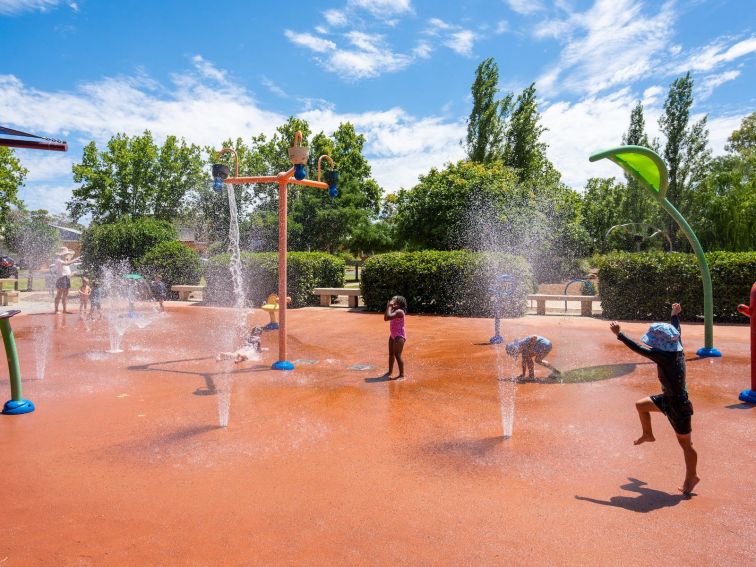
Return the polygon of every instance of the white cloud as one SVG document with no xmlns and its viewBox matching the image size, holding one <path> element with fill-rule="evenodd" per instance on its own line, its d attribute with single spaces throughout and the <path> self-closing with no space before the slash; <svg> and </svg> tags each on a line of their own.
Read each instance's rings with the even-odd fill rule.
<svg viewBox="0 0 756 567">
<path fill-rule="evenodd" d="M 283 98 L 288 98 L 289 96 L 279 85 L 272 80 L 267 77 L 263 77 L 261 80 L 261 84 L 274 94 Z"/>
<path fill-rule="evenodd" d="M 444 41 L 444 45 L 461 55 L 467 56 L 471 56 L 474 43 L 476 39 L 476 35 L 470 30 L 463 30 L 452 33 L 448 39 Z"/>
<path fill-rule="evenodd" d="M 343 11 L 334 9 L 328 9 L 323 14 L 328 24 L 334 27 L 341 27 L 347 24 L 347 16 Z"/>
<path fill-rule="evenodd" d="M 574 188 L 581 189 L 589 177 L 602 177 L 621 176 L 621 171 L 614 164 L 604 161 L 593 163 L 588 162 L 589 155 L 596 151 L 620 145 L 622 135 L 629 127 L 630 111 L 636 101 L 629 89 L 623 89 L 605 96 L 591 96 L 574 103 L 563 101 L 552 104 L 542 111 L 542 125 L 548 128 L 542 137 L 549 146 L 547 155 L 561 173 L 563 181 Z M 656 123 L 655 109 L 643 108 L 649 134 L 652 138 Z"/>
<path fill-rule="evenodd" d="M 499 35 L 500 34 L 506 33 L 510 28 L 509 23 L 505 20 L 501 20 L 496 24 L 495 34 Z"/>
<path fill-rule="evenodd" d="M 294 44 L 307 48 L 318 53 L 325 53 L 333 50 L 336 48 L 336 44 L 330 40 L 319 37 L 309 33 L 298 33 L 288 29 L 284 31 L 284 35 Z"/>
<path fill-rule="evenodd" d="M 523 15 L 530 15 L 538 12 L 544 9 L 543 4 L 538 0 L 506 0 L 506 2 L 513 11 Z"/>
<path fill-rule="evenodd" d="M 349 0 L 348 6 L 363 9 L 367 11 L 376 17 L 385 18 L 412 12 L 411 0 Z"/>
<path fill-rule="evenodd" d="M 675 73 L 683 73 L 689 71 L 709 71 L 723 64 L 752 53 L 756 52 L 756 37 L 753 37 L 740 41 L 728 47 L 726 39 L 720 39 L 715 42 L 697 50 L 683 61 L 675 65 L 672 72 Z"/>
<path fill-rule="evenodd" d="M 203 77 L 222 83 L 226 83 L 226 72 L 217 68 L 217 67 L 199 55 L 195 55 L 191 60 L 193 64 Z"/>
<path fill-rule="evenodd" d="M 37 11 L 44 12 L 51 8 L 57 7 L 61 0 L 0 0 L 0 15 L 16 15 L 24 12 Z M 79 6 L 71 5 L 72 9 L 77 10 Z"/>
<path fill-rule="evenodd" d="M 719 74 L 706 76 L 703 79 L 702 83 L 697 90 L 696 100 L 704 100 L 709 97 L 718 86 L 735 79 L 741 74 L 739 70 L 730 70 Z"/>
<path fill-rule="evenodd" d="M 20 196 L 28 210 L 44 209 L 53 214 L 66 212 L 66 202 L 71 199 L 74 186 L 73 182 L 61 184 L 40 183 L 42 184 L 29 184 L 20 190 Z"/>
<path fill-rule="evenodd" d="M 566 43 L 558 62 L 542 74 L 537 83 L 539 90 L 551 95 L 565 91 L 590 95 L 628 83 L 645 76 L 657 65 L 660 54 L 667 50 L 673 27 L 675 13 L 671 2 L 663 3 L 657 13 L 647 16 L 642 11 L 643 6 L 633 0 L 597 0 L 593 6 L 584 13 L 568 12 L 567 19 L 547 21 L 541 24 L 535 32 L 542 37 L 550 35 Z"/>
<path fill-rule="evenodd" d="M 74 159 L 70 152 L 64 153 L 33 150 L 28 150 L 16 149 L 22 165 L 29 171 L 25 181 L 32 183 L 49 182 L 59 179 L 62 172 L 70 174 Z"/>
<path fill-rule="evenodd" d="M 420 59 L 425 59 L 429 58 L 433 51 L 432 47 L 430 43 L 426 41 L 419 41 L 413 50 L 412 53 L 413 56 Z"/>
</svg>

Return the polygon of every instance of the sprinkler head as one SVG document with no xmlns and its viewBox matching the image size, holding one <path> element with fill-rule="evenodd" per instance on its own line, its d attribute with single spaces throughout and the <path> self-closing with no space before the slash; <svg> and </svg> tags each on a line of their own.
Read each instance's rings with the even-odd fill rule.
<svg viewBox="0 0 756 567">
<path fill-rule="evenodd" d="M 224 182 L 229 176 L 230 171 L 228 166 L 221 164 L 213 164 L 212 168 L 213 184 L 213 189 L 217 192 L 223 191 L 224 187 Z"/>
<path fill-rule="evenodd" d="M 294 175 L 295 179 L 302 181 L 306 176 L 306 168 L 304 164 L 295 164 L 294 169 Z"/>
<path fill-rule="evenodd" d="M 338 194 L 337 184 L 338 182 L 338 171 L 334 170 L 330 170 L 325 172 L 325 180 L 329 187 L 328 191 L 330 196 L 334 199 Z"/>
</svg>

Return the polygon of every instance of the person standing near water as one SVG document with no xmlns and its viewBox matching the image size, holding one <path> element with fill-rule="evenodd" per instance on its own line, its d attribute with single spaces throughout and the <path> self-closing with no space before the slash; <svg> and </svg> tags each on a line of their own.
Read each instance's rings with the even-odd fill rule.
<svg viewBox="0 0 756 567">
<path fill-rule="evenodd" d="M 384 378 L 398 380 L 404 378 L 404 362 L 402 356 L 403 348 L 406 341 L 405 324 L 405 320 L 407 309 L 406 299 L 401 296 L 395 296 L 388 301 L 384 316 L 384 321 L 390 321 L 390 336 L 388 342 L 389 367 L 388 372 L 384 374 Z M 399 373 L 395 378 L 391 378 L 394 366 L 394 359 L 398 366 Z"/>
<path fill-rule="evenodd" d="M 54 301 L 56 315 L 59 310 L 59 305 L 62 300 L 63 312 L 68 314 L 67 307 L 67 300 L 71 285 L 71 270 L 70 265 L 75 263 L 79 260 L 74 257 L 74 252 L 63 245 L 56 254 L 55 267 L 56 281 L 55 283 L 56 293 Z"/>
<path fill-rule="evenodd" d="M 686 468 L 685 480 L 679 491 L 688 496 L 701 479 L 697 475 L 697 453 L 692 445 L 691 434 L 691 417 L 694 409 L 687 396 L 685 358 L 681 339 L 680 325 L 678 316 L 681 311 L 681 304 L 673 303 L 671 314 L 671 323 L 653 323 L 641 340 L 649 349 L 626 337 L 621 331 L 620 325 L 614 320 L 609 327 L 619 340 L 635 352 L 657 363 L 658 378 L 662 386 L 662 393 L 643 398 L 635 402 L 642 428 L 642 435 L 633 443 L 637 445 L 654 441 L 650 412 L 660 412 L 666 415 L 674 430 L 679 444 L 683 450 Z"/>
</svg>

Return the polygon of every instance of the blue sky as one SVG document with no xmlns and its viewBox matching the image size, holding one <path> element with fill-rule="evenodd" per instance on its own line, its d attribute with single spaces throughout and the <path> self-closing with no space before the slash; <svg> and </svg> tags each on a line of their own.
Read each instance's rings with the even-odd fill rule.
<svg viewBox="0 0 756 567">
<path fill-rule="evenodd" d="M 461 158 L 475 68 L 485 57 L 494 57 L 499 65 L 502 90 L 517 92 L 535 80 L 551 158 L 568 184 L 579 189 L 590 176 L 618 174 L 609 164 L 588 164 L 587 157 L 592 151 L 619 143 L 635 101 L 643 100 L 650 135 L 658 134 L 657 120 L 670 82 L 690 70 L 696 82 L 694 114 L 709 114 L 711 149 L 721 154 L 727 137 L 756 106 L 756 9 L 751 1 L 533 0 L 352 0 L 275 2 L 230 0 L 222 3 L 194 1 L 0 0 L 0 124 L 70 141 L 68 154 L 16 150 L 30 172 L 22 195 L 28 207 L 62 211 L 72 188 L 71 164 L 81 158 L 81 146 L 94 138 L 101 145 L 115 132 L 139 133 L 149 128 L 159 140 L 172 133 L 200 145 L 216 145 L 224 139 L 271 132 L 291 114 L 307 119 L 314 131 L 332 131 L 341 122 L 350 120 L 367 139 L 366 152 L 378 181 L 388 192 L 410 186 L 431 167 Z"/>
</svg>

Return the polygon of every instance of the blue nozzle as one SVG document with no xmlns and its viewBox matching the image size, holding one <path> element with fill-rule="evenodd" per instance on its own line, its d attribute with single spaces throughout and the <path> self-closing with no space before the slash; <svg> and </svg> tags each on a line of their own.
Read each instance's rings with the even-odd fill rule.
<svg viewBox="0 0 756 567">
<path fill-rule="evenodd" d="M 223 191 L 224 187 L 224 183 L 223 179 L 219 177 L 215 177 L 213 183 L 213 188 L 216 192 L 220 192 Z"/>
<path fill-rule="evenodd" d="M 304 164 L 295 164 L 294 169 L 294 175 L 295 179 L 302 181 L 306 176 L 306 168 Z"/>
<path fill-rule="evenodd" d="M 337 197 L 339 195 L 337 187 L 335 185 L 329 187 L 328 192 L 329 196 L 333 198 Z"/>
</svg>

